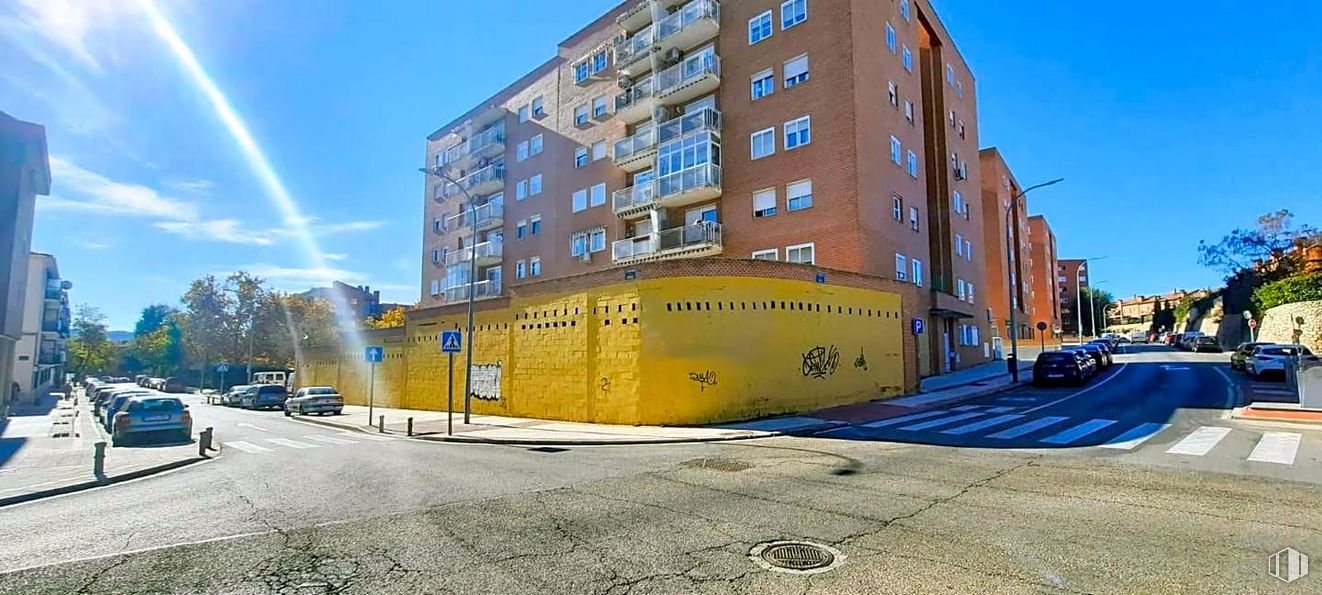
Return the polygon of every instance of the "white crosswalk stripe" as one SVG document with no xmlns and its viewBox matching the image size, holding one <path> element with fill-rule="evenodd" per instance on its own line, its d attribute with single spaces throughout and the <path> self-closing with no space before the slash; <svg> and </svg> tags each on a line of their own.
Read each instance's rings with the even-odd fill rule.
<svg viewBox="0 0 1322 595">
<path fill-rule="evenodd" d="M 1006 413 L 1020 409 L 1018 407 L 1002 406 L 996 406 L 998 407 L 993 407 L 987 410 L 987 412 L 992 413 Z"/>
<path fill-rule="evenodd" d="M 1215 447 L 1231 430 L 1230 428 L 1213 426 L 1202 426 L 1188 435 L 1166 451 L 1166 453 L 1196 456 L 1203 456 Z"/>
<path fill-rule="evenodd" d="M 1011 415 L 1003 415 L 979 421 L 954 428 L 945 430 L 941 433 L 951 435 L 963 435 L 994 426 L 1003 424 L 1023 418 L 1023 415 Z"/>
<path fill-rule="evenodd" d="M 965 405 L 952 408 L 952 411 L 963 412 L 973 411 L 978 410 L 983 408 L 985 406 L 979 405 Z"/>
<path fill-rule="evenodd" d="M 1171 424 L 1153 423 L 1145 423 L 1119 435 L 1101 446 L 1103 448 L 1122 450 L 1131 450 L 1161 432 L 1170 427 Z"/>
<path fill-rule="evenodd" d="M 1247 461 L 1274 463 L 1288 465 L 1292 465 L 1302 438 L 1302 434 L 1286 432 L 1274 432 L 1270 431 L 1264 433 L 1248 458 Z"/>
<path fill-rule="evenodd" d="M 909 431 L 914 431 L 925 430 L 934 427 L 953 423 L 980 416 L 985 414 L 979 412 L 967 412 L 954 415 L 921 422 L 899 428 L 900 430 Z"/>
<path fill-rule="evenodd" d="M 273 451 L 271 449 L 260 446 L 244 441 L 235 441 L 231 442 L 223 442 L 223 446 L 234 448 L 247 453 L 256 454 Z"/>
<path fill-rule="evenodd" d="M 940 410 L 934 410 L 892 418 L 882 420 L 861 425 L 862 427 L 871 428 L 880 428 L 916 420 L 930 418 L 935 416 L 948 414 L 950 411 Z"/>
<path fill-rule="evenodd" d="M 356 433 L 342 433 L 341 436 L 349 437 L 371 441 L 383 442 L 386 441 L 392 441 L 396 438 L 376 434 Z"/>
<path fill-rule="evenodd" d="M 1093 419 L 1040 441 L 1043 443 L 1061 445 L 1068 445 L 1086 436 L 1116 423 L 1116 420 L 1097 419 Z"/>
<path fill-rule="evenodd" d="M 306 439 L 331 444 L 343 445 L 348 444 L 358 444 L 355 441 L 331 436 L 319 435 L 309 435 L 304 437 Z"/>
<path fill-rule="evenodd" d="M 295 440 L 280 438 L 270 438 L 265 441 L 278 445 L 298 449 L 305 449 L 318 448 L 318 445 L 301 442 Z"/>
<path fill-rule="evenodd" d="M 1048 416 L 1031 421 L 988 436 L 988 438 L 999 439 L 1013 439 L 1027 434 L 1056 424 L 1069 419 L 1068 417 L 1058 416 Z"/>
</svg>

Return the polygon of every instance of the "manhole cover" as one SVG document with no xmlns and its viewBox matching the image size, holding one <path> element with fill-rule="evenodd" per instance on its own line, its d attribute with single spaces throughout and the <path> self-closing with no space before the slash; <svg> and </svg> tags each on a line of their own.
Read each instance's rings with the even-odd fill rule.
<svg viewBox="0 0 1322 595">
<path fill-rule="evenodd" d="M 749 554 L 753 561 L 768 570 L 784 572 L 808 574 L 829 571 L 842 562 L 845 556 L 837 550 L 828 546 L 806 542 L 777 541 L 761 544 L 753 548 Z"/>
</svg>

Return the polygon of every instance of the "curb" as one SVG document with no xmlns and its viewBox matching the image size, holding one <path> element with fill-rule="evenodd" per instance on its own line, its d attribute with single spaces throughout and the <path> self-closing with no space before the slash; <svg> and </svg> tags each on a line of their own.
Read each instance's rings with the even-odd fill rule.
<svg viewBox="0 0 1322 595">
<path fill-rule="evenodd" d="M 1006 377 L 1010 377 L 1011 373 L 1008 371 L 997 375 L 969 381 L 958 384 L 945 386 L 932 391 L 920 391 L 916 393 L 917 395 L 926 394 L 970 386 L 975 384 L 993 381 Z M 1025 367 L 1021 367 L 1019 371 L 1022 378 L 1026 372 L 1032 372 L 1032 365 Z"/>
<path fill-rule="evenodd" d="M 1231 418 L 1252 421 L 1280 422 L 1300 424 L 1315 426 L 1322 425 L 1322 412 L 1293 409 L 1255 408 L 1246 406 L 1233 409 L 1231 413 Z"/>
<path fill-rule="evenodd" d="M 0 498 L 0 508 L 41 499 L 82 491 L 98 487 L 107 486 L 164 472 L 207 461 L 213 460 L 215 457 L 192 457 L 190 458 L 136 470 L 101 480 L 92 480 L 24 494 Z"/>
</svg>

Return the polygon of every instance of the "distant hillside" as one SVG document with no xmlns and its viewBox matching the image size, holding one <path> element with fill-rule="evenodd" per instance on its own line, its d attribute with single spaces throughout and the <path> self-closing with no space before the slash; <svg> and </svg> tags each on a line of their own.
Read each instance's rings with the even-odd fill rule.
<svg viewBox="0 0 1322 595">
<path fill-rule="evenodd" d="M 134 332 L 130 331 L 108 331 L 107 336 L 110 341 L 116 343 L 126 343 L 132 341 L 134 337 Z"/>
</svg>

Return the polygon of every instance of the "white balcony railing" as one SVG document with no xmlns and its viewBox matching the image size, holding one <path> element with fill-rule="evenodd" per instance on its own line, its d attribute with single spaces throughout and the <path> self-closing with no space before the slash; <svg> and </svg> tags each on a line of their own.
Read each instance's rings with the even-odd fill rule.
<svg viewBox="0 0 1322 595">
<path fill-rule="evenodd" d="M 670 252 L 678 253 L 698 250 L 704 248 L 720 247 L 722 245 L 721 224 L 709 221 L 704 221 L 690 225 L 664 230 L 658 233 L 616 241 L 612 246 L 612 256 L 615 261 L 629 260 L 652 256 L 662 256 Z"/>
<path fill-rule="evenodd" d="M 503 197 L 497 197 L 484 204 L 473 209 L 463 208 L 460 213 L 446 217 L 444 224 L 445 231 L 450 232 L 470 230 L 476 227 L 482 227 L 499 220 L 503 220 Z M 470 221 L 470 215 L 474 216 L 475 226 Z"/>
<path fill-rule="evenodd" d="M 480 261 L 492 259 L 499 260 L 503 255 L 503 241 L 487 241 L 465 248 L 455 250 L 448 253 L 445 259 L 446 266 L 452 266 L 468 262 L 475 258 Z"/>
<path fill-rule="evenodd" d="M 655 148 L 659 144 L 695 132 L 707 130 L 719 132 L 721 124 L 721 113 L 712 107 L 702 109 L 661 123 L 654 129 L 645 130 L 616 143 L 614 150 L 614 159 L 618 162 L 626 160 L 635 155 Z"/>
<path fill-rule="evenodd" d="M 476 188 L 484 184 L 491 182 L 504 182 L 505 168 L 504 163 L 497 163 L 478 170 L 456 181 L 467 190 L 472 191 Z M 444 193 L 447 198 L 461 193 L 459 187 L 452 183 L 446 185 Z"/>
<path fill-rule="evenodd" d="M 664 43 L 683 31 L 691 30 L 691 26 L 701 21 L 708 21 L 713 25 L 719 24 L 719 4 L 714 0 L 692 0 L 675 12 L 635 34 L 616 43 L 615 47 L 616 63 L 617 67 L 623 68 L 637 61 L 645 58 Z M 715 32 L 714 26 L 707 32 Z"/>
<path fill-rule="evenodd" d="M 445 290 L 445 298 L 447 302 L 463 301 L 468 299 L 470 290 L 472 291 L 474 299 L 480 299 L 499 296 L 501 292 L 500 282 L 491 280 L 485 280 L 470 284 L 465 284 L 447 288 Z"/>
<path fill-rule="evenodd" d="M 713 53 L 703 52 L 686 59 L 680 63 L 657 74 L 654 82 L 656 97 L 662 98 L 690 83 L 709 75 L 720 76 L 720 58 Z"/>
<path fill-rule="evenodd" d="M 700 198 L 708 198 L 714 193 L 719 194 L 722 181 L 722 174 L 720 166 L 709 164 L 687 169 L 661 176 L 642 184 L 615 191 L 612 196 L 612 208 L 615 213 L 621 214 L 648 209 L 655 205 L 667 205 L 667 199 L 675 197 L 674 203 L 693 201 L 681 201 L 677 198 L 705 190 Z M 668 206 L 679 206 L 677 203 Z"/>
</svg>

